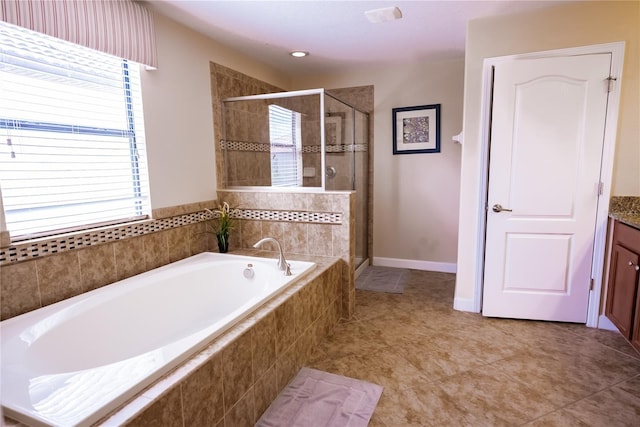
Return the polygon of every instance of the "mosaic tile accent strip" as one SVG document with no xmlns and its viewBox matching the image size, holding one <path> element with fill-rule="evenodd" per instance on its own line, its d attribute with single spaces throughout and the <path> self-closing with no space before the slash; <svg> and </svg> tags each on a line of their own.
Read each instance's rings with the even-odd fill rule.
<svg viewBox="0 0 640 427">
<path fill-rule="evenodd" d="M 207 210 L 158 220 L 147 220 L 135 223 L 94 230 L 45 239 L 32 242 L 19 243 L 0 250 L 0 266 L 14 262 L 23 261 L 52 254 L 78 249 L 179 227 L 197 223 L 217 218 L 217 213 Z M 326 212 L 286 211 L 279 211 L 235 208 L 231 212 L 232 218 L 244 220 L 258 220 L 315 223 L 342 224 L 342 213 Z"/>
<path fill-rule="evenodd" d="M 248 142 L 242 141 L 224 140 L 220 140 L 220 147 L 222 150 L 237 151 L 265 152 L 270 152 L 270 144 L 268 143 Z"/>
<path fill-rule="evenodd" d="M 317 223 L 342 224 L 342 213 L 322 212 L 290 211 L 274 211 L 238 209 L 232 211 L 232 217 L 248 220 L 260 220 L 275 221 L 294 222 Z"/>
<path fill-rule="evenodd" d="M 336 145 L 326 145 L 326 152 L 334 153 L 341 152 L 364 152 L 368 151 L 368 144 L 340 144 Z"/>
<path fill-rule="evenodd" d="M 267 143 L 225 140 L 220 140 L 220 148 L 224 150 L 235 151 L 260 152 L 271 152 L 271 145 Z M 334 144 L 334 145 L 325 145 L 325 151 L 329 153 L 354 152 L 364 152 L 368 151 L 368 144 Z M 321 145 L 305 145 L 301 148 L 303 153 L 317 153 L 321 152 Z"/>
</svg>

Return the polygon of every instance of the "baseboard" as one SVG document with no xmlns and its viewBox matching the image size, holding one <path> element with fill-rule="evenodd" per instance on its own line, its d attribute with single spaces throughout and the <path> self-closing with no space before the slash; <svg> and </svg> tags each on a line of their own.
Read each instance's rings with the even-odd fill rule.
<svg viewBox="0 0 640 427">
<path fill-rule="evenodd" d="M 369 261 L 368 258 L 365 262 L 361 263 L 361 265 L 357 268 L 356 269 L 354 275 L 354 280 L 356 280 L 369 265 Z"/>
<path fill-rule="evenodd" d="M 415 260 L 397 259 L 393 258 L 373 257 L 373 265 L 378 266 L 398 268 L 403 268 L 428 271 L 452 273 L 456 273 L 457 269 L 457 264 L 453 263 L 434 262 L 430 261 Z"/>
<path fill-rule="evenodd" d="M 599 329 L 603 329 L 612 331 L 619 332 L 618 328 L 604 315 L 600 315 L 598 319 L 598 323 L 597 328 Z"/>
<path fill-rule="evenodd" d="M 474 307 L 474 300 L 471 298 L 461 298 L 455 297 L 453 307 L 455 310 L 469 312 L 478 312 Z"/>
</svg>

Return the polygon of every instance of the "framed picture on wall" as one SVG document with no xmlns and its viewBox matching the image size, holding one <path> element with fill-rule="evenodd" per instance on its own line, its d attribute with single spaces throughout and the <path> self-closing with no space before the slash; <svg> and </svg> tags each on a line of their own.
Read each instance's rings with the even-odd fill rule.
<svg viewBox="0 0 640 427">
<path fill-rule="evenodd" d="M 434 104 L 432 105 L 427 105 L 397 108 L 392 108 L 393 150 L 393 154 L 434 153 L 440 152 L 440 104 Z"/>
</svg>

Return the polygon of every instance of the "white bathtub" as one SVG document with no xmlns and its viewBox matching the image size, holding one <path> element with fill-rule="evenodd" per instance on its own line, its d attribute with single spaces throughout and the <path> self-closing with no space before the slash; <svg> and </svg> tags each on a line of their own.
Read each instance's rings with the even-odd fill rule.
<svg viewBox="0 0 640 427">
<path fill-rule="evenodd" d="M 271 259 L 212 253 L 203 253 L 5 321 L 0 323 L 1 353 L 1 398 L 4 414 L 29 425 L 82 426 L 91 425 L 135 395 L 147 386 L 203 348 L 211 341 L 314 267 L 312 262 L 290 261 L 293 275 L 288 277 L 277 269 L 275 260 Z M 243 274 L 250 263 L 255 276 L 248 280 Z"/>
</svg>

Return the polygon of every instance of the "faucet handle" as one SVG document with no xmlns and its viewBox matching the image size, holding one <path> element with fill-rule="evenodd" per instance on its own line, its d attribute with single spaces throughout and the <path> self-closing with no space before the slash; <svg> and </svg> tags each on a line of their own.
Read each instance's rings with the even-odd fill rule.
<svg viewBox="0 0 640 427">
<path fill-rule="evenodd" d="M 285 276 L 290 276 L 292 275 L 290 263 L 286 263 L 286 264 L 285 273 L 284 271 Z"/>
</svg>

